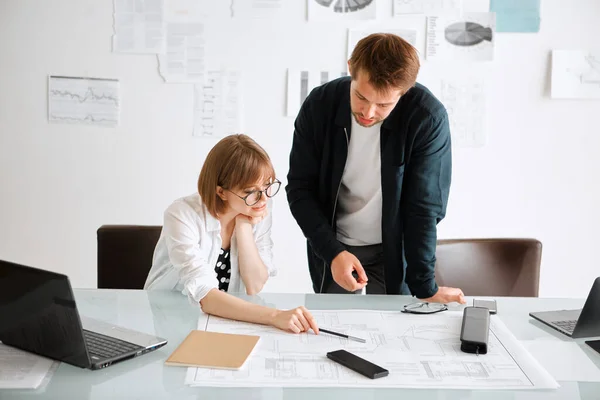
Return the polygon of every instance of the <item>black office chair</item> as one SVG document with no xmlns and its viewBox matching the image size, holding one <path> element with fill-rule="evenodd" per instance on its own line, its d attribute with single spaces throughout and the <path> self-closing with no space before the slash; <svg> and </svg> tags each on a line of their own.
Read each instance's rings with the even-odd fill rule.
<svg viewBox="0 0 600 400">
<path fill-rule="evenodd" d="M 160 236 L 162 226 L 110 225 L 102 225 L 97 232 L 97 242 L 98 246 L 97 255 L 97 274 L 98 288 L 105 289 L 142 289 L 152 264 L 153 251 Z"/>
<path fill-rule="evenodd" d="M 438 285 L 456 287 L 461 288 L 466 296 L 497 296 L 538 297 L 539 289 L 539 281 L 542 247 L 541 241 L 534 239 L 500 238 L 498 239 L 454 239 L 438 240 L 436 254 L 436 270 L 435 274 Z"/>
</svg>

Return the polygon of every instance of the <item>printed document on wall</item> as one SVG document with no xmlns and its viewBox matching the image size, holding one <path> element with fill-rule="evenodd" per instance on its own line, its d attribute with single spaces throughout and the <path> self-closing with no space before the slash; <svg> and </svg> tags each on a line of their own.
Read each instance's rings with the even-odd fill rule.
<svg viewBox="0 0 600 400">
<path fill-rule="evenodd" d="M 427 16 L 427 32 L 426 55 L 427 60 L 454 61 L 493 61 L 495 32 L 495 13 L 464 13 L 460 15 L 456 14 L 449 15 Z"/>
<path fill-rule="evenodd" d="M 595 52 L 580 50 L 552 50 L 551 98 L 561 99 L 600 99 L 600 51 Z"/>
<path fill-rule="evenodd" d="M 246 18 L 244 19 L 275 17 L 283 10 L 283 0 L 233 0 L 232 7 L 232 16 L 235 18 Z"/>
<path fill-rule="evenodd" d="M 313 89 L 330 81 L 347 75 L 347 71 L 338 71 L 332 70 L 328 71 L 310 70 L 300 70 L 288 69 L 287 92 L 287 100 L 286 115 L 295 117 L 299 111 L 301 106 L 306 98 Z"/>
<path fill-rule="evenodd" d="M 206 74 L 204 83 L 194 85 L 194 126 L 193 135 L 205 137 L 222 137 L 236 133 L 242 133 L 243 127 L 243 109 L 242 76 L 239 71 L 227 70 L 209 70 Z"/>
<path fill-rule="evenodd" d="M 376 0 L 307 0 L 308 4 L 308 17 L 309 21 L 326 21 L 361 20 L 376 19 Z"/>
<path fill-rule="evenodd" d="M 372 28 L 370 29 L 348 29 L 348 43 L 347 58 L 350 58 L 352 52 L 357 43 L 362 39 L 367 36 L 373 33 L 388 33 L 396 35 L 402 38 L 412 45 L 416 47 L 417 45 L 417 30 L 399 29 L 380 29 Z"/>
<path fill-rule="evenodd" d="M 78 123 L 112 127 L 118 125 L 120 112 L 120 95 L 119 81 L 115 79 L 107 79 L 72 77 L 50 76 L 48 86 L 48 117 L 50 122 L 65 123 Z"/>
<path fill-rule="evenodd" d="M 164 52 L 165 46 L 164 5 L 163 0 L 114 0 L 114 21 L 113 52 L 123 53 L 146 54 L 144 53 L 157 54 Z"/>
<path fill-rule="evenodd" d="M 193 0 L 172 0 L 166 3 L 165 15 L 166 25 L 166 53 L 158 55 L 159 71 L 166 83 L 195 83 L 202 82 L 205 66 L 205 23 L 206 17 L 201 2 Z"/>
<path fill-rule="evenodd" d="M 453 146 L 462 147 L 482 147 L 485 143 L 485 118 L 486 112 L 485 101 L 485 87 L 484 78 L 473 75 L 467 79 L 455 78 L 446 78 L 441 80 L 440 96 L 440 100 L 445 107 L 447 111 L 449 119 L 452 142 Z"/>
<path fill-rule="evenodd" d="M 458 11 L 459 13 L 462 9 L 462 0 L 393 0 L 393 8 L 394 16 L 409 14 L 417 14 L 436 15 L 445 13 Z"/>
<path fill-rule="evenodd" d="M 525 349 L 497 316 L 492 317 L 490 331 L 488 351 L 486 355 L 467 354 L 460 350 L 460 335 L 463 312 L 451 311 L 426 316 L 405 314 L 397 311 L 357 310 L 316 310 L 311 311 L 319 326 L 365 339 L 365 344 L 322 333 L 290 334 L 272 327 L 240 322 L 209 316 L 207 331 L 259 335 L 261 339 L 245 366 L 239 371 L 192 368 L 188 369 L 185 382 L 194 386 L 243 387 L 343 387 L 477 389 L 490 390 L 552 389 L 559 387 L 556 382 Z M 328 359 L 325 353 L 339 349 L 345 349 L 389 370 L 389 377 L 373 380 L 365 377 Z"/>
</svg>

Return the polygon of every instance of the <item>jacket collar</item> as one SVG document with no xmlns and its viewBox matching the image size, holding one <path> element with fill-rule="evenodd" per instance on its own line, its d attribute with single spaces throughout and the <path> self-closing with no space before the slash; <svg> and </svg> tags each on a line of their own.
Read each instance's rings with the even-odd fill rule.
<svg viewBox="0 0 600 400">
<path fill-rule="evenodd" d="M 351 77 L 342 82 L 340 91 L 338 108 L 335 117 L 335 124 L 341 127 L 347 128 L 351 128 L 351 119 L 352 117 L 350 103 L 350 89 Z M 396 127 L 401 115 L 400 109 L 403 102 L 403 98 L 408 94 L 404 94 L 400 99 L 395 107 L 387 118 L 383 121 L 382 128 L 392 130 L 395 125 Z"/>
<path fill-rule="evenodd" d="M 220 221 L 211 215 L 200 197 L 198 197 L 198 204 L 200 208 L 202 211 L 203 217 L 204 215 L 205 228 L 207 232 L 216 231 L 220 230 L 221 226 L 220 225 Z"/>
<path fill-rule="evenodd" d="M 339 103 L 335 118 L 335 124 L 340 127 L 351 128 L 351 119 L 350 94 L 350 87 L 351 77 L 343 81 L 340 86 L 341 86 L 339 94 Z"/>
</svg>

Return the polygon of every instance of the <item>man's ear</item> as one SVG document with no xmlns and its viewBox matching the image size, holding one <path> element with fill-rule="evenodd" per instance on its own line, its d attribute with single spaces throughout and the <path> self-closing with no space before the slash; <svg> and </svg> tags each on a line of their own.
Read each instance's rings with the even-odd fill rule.
<svg viewBox="0 0 600 400">
<path fill-rule="evenodd" d="M 349 59 L 347 62 L 349 75 L 352 76 L 352 71 Z"/>
<path fill-rule="evenodd" d="M 224 190 L 221 186 L 217 186 L 216 193 L 216 194 L 221 200 L 226 201 L 226 197 L 224 191 Z"/>
</svg>

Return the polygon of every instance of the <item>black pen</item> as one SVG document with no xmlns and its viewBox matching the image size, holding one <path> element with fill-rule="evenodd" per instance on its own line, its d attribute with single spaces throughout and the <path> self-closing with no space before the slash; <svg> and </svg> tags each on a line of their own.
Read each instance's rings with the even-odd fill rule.
<svg viewBox="0 0 600 400">
<path fill-rule="evenodd" d="M 366 343 L 366 340 L 364 339 L 348 335 L 345 334 L 332 331 L 321 328 L 319 328 L 319 332 L 322 332 L 341 337 L 351 340 L 358 341 L 356 342 Z"/>
</svg>

